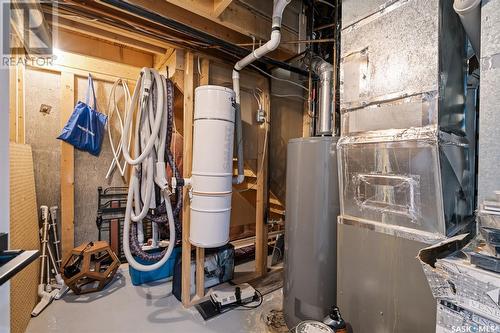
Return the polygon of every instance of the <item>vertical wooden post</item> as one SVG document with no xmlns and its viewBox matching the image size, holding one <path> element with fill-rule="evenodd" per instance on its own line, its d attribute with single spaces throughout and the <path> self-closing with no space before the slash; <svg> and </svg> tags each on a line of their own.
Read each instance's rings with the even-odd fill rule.
<svg viewBox="0 0 500 333">
<path fill-rule="evenodd" d="M 204 248 L 197 247 L 196 250 L 196 294 L 199 298 L 205 296 L 204 279 L 204 271 L 205 253 Z M 199 81 L 200 86 L 209 84 L 209 59 L 201 59 L 201 67 L 200 72 L 201 70 L 200 83 Z"/>
<path fill-rule="evenodd" d="M 266 218 L 267 200 L 267 179 L 268 165 L 267 161 L 268 157 L 268 148 L 267 148 L 269 137 L 270 106 L 269 89 L 266 89 L 263 95 L 263 104 L 266 115 L 266 122 L 258 127 L 258 145 L 257 168 L 257 182 L 256 205 L 256 235 L 255 270 L 257 276 L 264 276 L 267 272 L 267 243 L 268 238 Z"/>
<path fill-rule="evenodd" d="M 16 142 L 23 144 L 25 143 L 25 112 L 24 105 L 25 107 L 24 83 L 25 67 L 23 64 L 19 64 L 16 69 L 17 75 L 16 74 L 17 80 L 17 104 L 16 108 L 17 112 L 17 138 Z"/>
<path fill-rule="evenodd" d="M 60 186 L 61 194 L 61 244 L 63 257 L 69 255 L 74 246 L 74 150 L 73 146 L 61 141 L 61 158 L 60 162 L 61 166 L 60 174 L 61 182 Z M 61 72 L 61 128 L 64 127 L 74 108 L 75 94 L 74 88 L 75 84 L 75 77 L 73 73 Z"/>
<path fill-rule="evenodd" d="M 192 167 L 193 137 L 194 94 L 194 57 L 192 52 L 188 51 L 185 55 L 184 88 L 184 117 L 183 128 L 184 132 L 183 149 L 183 177 L 187 178 L 191 177 Z M 190 296 L 191 274 L 191 245 L 189 240 L 190 226 L 190 200 L 188 190 L 184 186 L 183 193 L 183 208 L 182 231 L 182 283 L 181 296 L 182 302 L 185 307 L 189 306 L 191 302 Z"/>
<path fill-rule="evenodd" d="M 17 142 L 17 93 L 16 95 L 17 87 L 17 72 L 16 67 L 10 65 L 9 70 L 9 141 L 13 142 Z"/>
</svg>

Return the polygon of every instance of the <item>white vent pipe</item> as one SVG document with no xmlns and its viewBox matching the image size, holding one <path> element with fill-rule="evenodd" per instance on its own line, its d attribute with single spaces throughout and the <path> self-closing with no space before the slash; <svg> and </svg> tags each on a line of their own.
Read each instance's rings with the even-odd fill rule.
<svg viewBox="0 0 500 333">
<path fill-rule="evenodd" d="M 209 85 L 197 87 L 195 93 L 195 105 L 193 143 L 193 161 L 191 183 L 192 194 L 191 201 L 190 243 L 199 247 L 208 248 L 221 246 L 229 242 L 229 231 L 231 207 L 233 162 L 233 152 L 235 117 L 235 94 L 233 90 L 224 87 Z"/>
<path fill-rule="evenodd" d="M 244 179 L 244 169 L 242 137 L 242 132 L 240 100 L 240 76 L 239 72 L 245 67 L 270 52 L 276 49 L 280 43 L 281 35 L 281 24 L 283 12 L 285 8 L 292 0 L 274 0 L 272 20 L 272 28 L 271 37 L 269 41 L 236 63 L 232 73 L 233 85 L 233 89 L 235 93 L 236 105 L 236 123 L 238 170 L 238 176 L 233 179 L 233 183 L 238 184 L 242 183 Z"/>
<path fill-rule="evenodd" d="M 208 248 L 221 246 L 227 243 L 229 239 L 232 188 L 232 184 L 241 184 L 244 180 L 244 175 L 241 114 L 240 103 L 240 81 L 239 71 L 256 60 L 278 47 L 281 36 L 281 20 L 284 9 L 291 0 L 274 0 L 271 39 L 266 43 L 235 64 L 232 75 L 234 91 L 224 87 L 208 85 L 199 87 L 195 90 L 195 105 L 193 143 L 193 159 L 192 176 L 190 180 L 191 190 L 191 211 L 190 242 L 199 247 Z M 233 149 L 235 128 L 236 126 L 236 138 L 238 165 L 238 176 L 233 177 Z"/>
<path fill-rule="evenodd" d="M 481 0 L 455 0 L 453 5 L 454 9 L 459 16 L 464 27 L 466 33 L 476 54 L 477 59 L 480 60 L 481 21 Z"/>
</svg>

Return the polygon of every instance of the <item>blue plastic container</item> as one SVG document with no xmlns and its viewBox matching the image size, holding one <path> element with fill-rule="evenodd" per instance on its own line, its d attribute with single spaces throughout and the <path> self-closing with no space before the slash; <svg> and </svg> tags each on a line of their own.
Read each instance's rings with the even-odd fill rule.
<svg viewBox="0 0 500 333">
<path fill-rule="evenodd" d="M 129 265 L 129 272 L 133 285 L 137 286 L 138 285 L 167 278 L 173 275 L 175 261 L 181 252 L 181 247 L 178 246 L 174 248 L 170 257 L 163 266 L 155 270 L 147 272 L 138 271 Z M 134 256 L 134 258 L 139 264 L 149 265 L 154 264 Z M 154 250 L 153 252 L 161 251 L 159 250 Z"/>
</svg>

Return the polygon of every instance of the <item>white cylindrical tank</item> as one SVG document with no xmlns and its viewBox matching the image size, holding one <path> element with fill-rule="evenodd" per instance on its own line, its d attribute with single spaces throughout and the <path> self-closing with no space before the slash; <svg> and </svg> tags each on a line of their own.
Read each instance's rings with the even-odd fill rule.
<svg viewBox="0 0 500 333">
<path fill-rule="evenodd" d="M 190 242 L 197 247 L 209 248 L 221 246 L 229 242 L 229 232 L 231 208 L 234 130 L 235 116 L 235 94 L 233 90 L 220 86 L 207 85 L 196 88 L 195 95 L 194 129 L 193 138 L 193 160 L 191 184 L 192 188 Z"/>
</svg>

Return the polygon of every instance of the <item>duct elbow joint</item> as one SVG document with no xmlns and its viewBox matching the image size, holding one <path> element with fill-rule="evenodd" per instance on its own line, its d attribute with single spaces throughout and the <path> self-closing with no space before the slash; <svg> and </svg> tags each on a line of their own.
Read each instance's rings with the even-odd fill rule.
<svg viewBox="0 0 500 333">
<path fill-rule="evenodd" d="M 285 7 L 292 1 L 290 0 L 276 0 L 274 1 L 273 12 L 273 28 L 276 20 L 278 20 L 278 24 L 281 25 L 281 18 L 282 18 Z"/>
<path fill-rule="evenodd" d="M 271 34 L 271 38 L 267 44 L 266 43 L 267 52 L 274 51 L 279 46 L 281 39 L 281 34 L 280 30 L 276 30 L 278 29 L 274 30 L 273 30 Z"/>
</svg>

